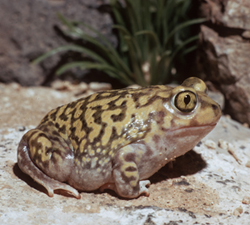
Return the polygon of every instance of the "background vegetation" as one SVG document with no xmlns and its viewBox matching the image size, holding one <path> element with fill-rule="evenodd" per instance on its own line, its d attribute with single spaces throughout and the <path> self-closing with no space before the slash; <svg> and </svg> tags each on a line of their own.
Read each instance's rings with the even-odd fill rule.
<svg viewBox="0 0 250 225">
<path fill-rule="evenodd" d="M 117 79 L 127 86 L 136 83 L 142 86 L 157 84 L 163 84 L 172 80 L 176 72 L 176 65 L 181 66 L 181 63 L 185 63 L 185 57 L 196 48 L 197 34 L 192 34 L 191 29 L 192 25 L 204 22 L 204 19 L 190 19 L 189 15 L 192 4 L 192 0 L 126 0 L 122 2 L 117 0 L 110 0 L 110 5 L 114 23 L 113 29 L 118 38 L 118 44 L 116 48 L 98 31 L 84 23 L 76 21 L 70 21 L 61 15 L 59 17 L 65 27 L 62 31 L 67 35 L 74 38 L 83 40 L 82 45 L 76 44 L 70 44 L 56 48 L 36 59 L 35 64 L 57 53 L 67 51 L 72 51 L 81 53 L 82 58 L 80 60 L 68 62 L 59 68 L 56 72 L 59 75 L 70 69 L 77 67 L 83 70 L 90 69 L 94 69 L 102 71 L 112 77 Z M 88 28 L 88 30 L 95 34 L 95 38 L 86 32 L 81 27 Z"/>
</svg>

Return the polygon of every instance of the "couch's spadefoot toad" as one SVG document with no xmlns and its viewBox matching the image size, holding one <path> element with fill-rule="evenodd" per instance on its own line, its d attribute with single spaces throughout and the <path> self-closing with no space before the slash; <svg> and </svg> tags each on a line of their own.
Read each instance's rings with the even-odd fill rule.
<svg viewBox="0 0 250 225">
<path fill-rule="evenodd" d="M 168 162 L 192 149 L 200 140 L 214 128 L 221 115 L 220 106 L 206 95 L 206 85 L 202 80 L 193 77 L 186 80 L 179 86 L 174 88 L 161 85 L 144 88 L 114 90 L 97 93 L 51 110 L 36 128 L 29 131 L 24 135 L 18 147 L 18 164 L 21 170 L 47 189 L 49 196 L 53 196 L 54 190 L 61 189 L 80 199 L 80 195 L 77 190 L 90 191 L 98 189 L 112 189 L 120 196 L 127 198 L 135 198 L 142 194 L 149 195 L 147 186 L 151 183 L 146 179 L 156 172 Z"/>
</svg>

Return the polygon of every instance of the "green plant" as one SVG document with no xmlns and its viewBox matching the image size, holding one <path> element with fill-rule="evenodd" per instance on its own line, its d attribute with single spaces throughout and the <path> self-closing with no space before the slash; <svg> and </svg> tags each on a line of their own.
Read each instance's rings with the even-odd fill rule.
<svg viewBox="0 0 250 225">
<path fill-rule="evenodd" d="M 126 85 L 136 83 L 140 85 L 145 86 L 152 84 L 163 84 L 171 78 L 172 69 L 175 68 L 175 61 L 196 48 L 197 35 L 190 37 L 188 28 L 192 25 L 206 21 L 203 19 L 196 19 L 190 20 L 187 16 L 192 0 L 124 0 L 124 5 L 118 0 L 110 0 L 110 3 L 115 22 L 113 28 L 117 31 L 118 37 L 118 44 L 117 48 L 111 45 L 107 39 L 99 32 L 86 24 L 80 22 L 70 21 L 59 14 L 59 18 L 67 28 L 64 32 L 72 37 L 84 40 L 86 44 L 81 46 L 72 44 L 56 48 L 36 59 L 35 62 L 39 62 L 56 53 L 70 50 L 81 53 L 85 56 L 91 57 L 91 61 L 84 60 L 67 63 L 57 70 L 57 74 L 61 74 L 67 70 L 76 67 L 83 69 L 95 69 L 100 70 L 106 73 L 110 76 L 118 79 Z M 97 39 L 92 37 L 81 29 L 81 25 L 95 33 Z"/>
</svg>

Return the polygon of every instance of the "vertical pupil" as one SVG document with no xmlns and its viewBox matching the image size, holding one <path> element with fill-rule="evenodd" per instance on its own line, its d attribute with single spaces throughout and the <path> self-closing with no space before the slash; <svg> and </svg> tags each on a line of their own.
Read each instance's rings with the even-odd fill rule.
<svg viewBox="0 0 250 225">
<path fill-rule="evenodd" d="M 190 100 L 190 95 L 186 95 L 184 98 L 184 102 L 187 106 L 189 104 Z"/>
</svg>

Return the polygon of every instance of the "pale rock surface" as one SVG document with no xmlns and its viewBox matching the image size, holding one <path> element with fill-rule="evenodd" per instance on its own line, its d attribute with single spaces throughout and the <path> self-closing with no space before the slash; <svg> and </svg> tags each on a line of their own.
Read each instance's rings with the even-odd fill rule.
<svg viewBox="0 0 250 225">
<path fill-rule="evenodd" d="M 80 200 L 67 196 L 57 194 L 52 198 L 48 197 L 44 189 L 20 171 L 16 163 L 17 146 L 23 134 L 29 129 L 37 125 L 42 117 L 52 108 L 76 99 L 72 92 L 61 92 L 46 88 L 22 88 L 15 85 L 0 85 L 0 185 L 0 225 L 33 224 L 57 224 L 82 225 L 101 224 L 105 225 L 150 224 L 249 224 L 250 214 L 250 183 L 249 178 L 250 168 L 246 166 L 250 159 L 250 130 L 229 118 L 223 116 L 214 130 L 191 151 L 180 157 L 174 162 L 166 166 L 150 178 L 151 182 L 149 197 L 142 196 L 137 199 L 128 200 L 119 198 L 112 191 L 103 193 L 97 192 L 86 193 L 82 191 Z M 205 143 L 209 143 L 213 148 L 208 148 Z"/>
</svg>

